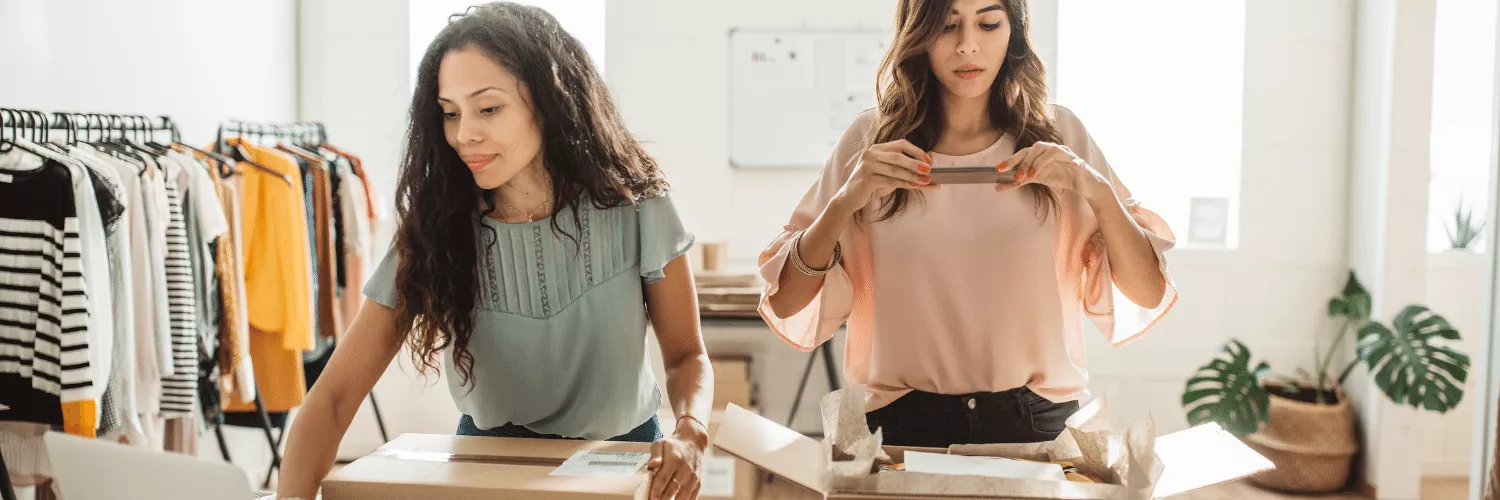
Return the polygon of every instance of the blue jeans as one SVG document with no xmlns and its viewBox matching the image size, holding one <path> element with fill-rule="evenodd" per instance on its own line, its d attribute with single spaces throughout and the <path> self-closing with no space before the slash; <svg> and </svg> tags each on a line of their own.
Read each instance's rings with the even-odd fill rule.
<svg viewBox="0 0 1500 500">
<path fill-rule="evenodd" d="M 490 429 L 478 429 L 470 415 L 463 415 L 458 424 L 456 435 L 465 436 L 548 439 L 583 439 L 581 438 L 569 438 L 559 435 L 538 433 L 519 425 L 509 424 Z M 626 442 L 638 442 L 649 443 L 664 439 L 657 415 L 653 415 L 649 420 L 626 434 L 609 439 L 607 441 Z"/>
</svg>

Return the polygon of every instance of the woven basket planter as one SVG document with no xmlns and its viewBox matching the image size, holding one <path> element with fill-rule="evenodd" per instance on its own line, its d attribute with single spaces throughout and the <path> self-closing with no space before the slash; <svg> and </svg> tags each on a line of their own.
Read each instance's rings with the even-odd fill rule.
<svg viewBox="0 0 1500 500">
<path fill-rule="evenodd" d="M 1354 427 L 1354 417 L 1346 395 L 1339 389 L 1335 389 L 1337 400 L 1336 404 L 1320 404 L 1301 401 L 1282 396 L 1282 387 L 1268 384 L 1267 389 L 1270 394 L 1269 422 L 1261 426 L 1257 432 L 1246 437 L 1245 443 L 1275 464 L 1276 469 L 1250 478 L 1252 483 L 1274 490 L 1303 493 L 1316 493 L 1336 491 L 1346 487 L 1350 473 L 1353 457 L 1358 450 Z"/>
</svg>

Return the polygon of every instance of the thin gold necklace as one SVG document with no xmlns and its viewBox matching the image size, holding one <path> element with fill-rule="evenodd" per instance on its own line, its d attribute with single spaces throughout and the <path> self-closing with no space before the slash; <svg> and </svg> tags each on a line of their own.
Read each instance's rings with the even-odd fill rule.
<svg viewBox="0 0 1500 500">
<path fill-rule="evenodd" d="M 550 195 L 549 198 L 536 208 L 529 212 L 523 211 L 502 200 L 501 203 L 504 207 L 514 212 L 524 214 L 527 222 L 536 222 L 536 214 L 544 210 L 550 203 Z"/>
</svg>

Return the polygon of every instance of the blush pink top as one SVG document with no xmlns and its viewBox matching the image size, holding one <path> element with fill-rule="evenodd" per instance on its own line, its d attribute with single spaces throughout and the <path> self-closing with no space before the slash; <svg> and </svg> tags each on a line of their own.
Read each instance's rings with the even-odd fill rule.
<svg viewBox="0 0 1500 500">
<path fill-rule="evenodd" d="M 826 274 L 823 288 L 807 307 L 783 319 L 772 311 L 766 298 L 776 293 L 779 277 L 790 253 L 792 237 L 809 226 L 842 187 L 875 134 L 876 112 L 867 111 L 855 119 L 814 184 L 799 204 L 784 232 L 759 256 L 760 272 L 766 282 L 759 311 L 778 337 L 806 352 L 826 341 L 847 321 L 845 376 L 852 382 L 869 386 L 868 411 L 882 407 L 912 390 L 954 395 L 1002 391 L 1025 386 L 1054 403 L 1087 398 L 1087 361 L 1082 333 L 1085 316 L 1117 347 L 1139 337 L 1173 306 L 1178 294 L 1166 268 L 1163 253 L 1174 245 L 1175 236 L 1161 217 L 1135 203 L 1077 117 L 1068 109 L 1054 105 L 1055 124 L 1066 146 L 1111 180 L 1117 195 L 1149 239 L 1167 285 L 1157 309 L 1147 310 L 1117 295 L 1100 227 L 1088 202 L 1076 192 L 1056 192 L 1061 210 L 1039 220 L 1031 195 L 1022 189 L 998 194 L 991 185 L 948 185 L 913 199 L 905 212 L 889 220 L 875 221 L 881 210 L 877 201 L 863 209 L 866 223 L 851 223 L 840 239 L 844 259 Z M 1007 135 L 980 152 L 960 157 L 931 153 L 934 166 L 995 165 L 1015 153 L 1014 139 Z"/>
</svg>

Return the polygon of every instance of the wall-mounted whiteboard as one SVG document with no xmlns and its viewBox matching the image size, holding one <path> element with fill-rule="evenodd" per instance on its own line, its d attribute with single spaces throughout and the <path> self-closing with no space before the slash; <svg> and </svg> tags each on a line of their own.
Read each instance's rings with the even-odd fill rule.
<svg viewBox="0 0 1500 500">
<path fill-rule="evenodd" d="M 890 34 L 876 30 L 762 30 L 734 29 L 730 32 L 730 164 L 735 167 L 756 168 L 790 168 L 821 167 L 832 153 L 851 120 L 862 111 L 876 107 L 875 92 L 878 66 L 889 45 Z"/>
</svg>

